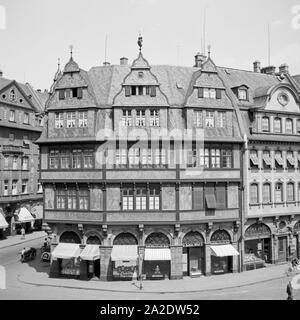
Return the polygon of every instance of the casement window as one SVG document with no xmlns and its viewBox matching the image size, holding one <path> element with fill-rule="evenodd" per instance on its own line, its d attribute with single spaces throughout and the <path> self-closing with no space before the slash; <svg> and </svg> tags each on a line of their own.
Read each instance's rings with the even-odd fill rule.
<svg viewBox="0 0 300 320">
<path fill-rule="evenodd" d="M 137 110 L 136 113 L 136 126 L 144 126 L 146 125 L 146 121 L 145 110 Z"/>
<path fill-rule="evenodd" d="M 27 194 L 28 192 L 28 180 L 24 179 L 23 181 L 22 179 L 22 194 Z"/>
<path fill-rule="evenodd" d="M 274 133 L 281 133 L 282 131 L 282 120 L 279 118 L 275 118 L 274 121 Z"/>
<path fill-rule="evenodd" d="M 57 209 L 66 209 L 66 190 L 63 188 L 58 188 L 56 191 L 56 205 Z"/>
<path fill-rule="evenodd" d="M 259 162 L 257 150 L 251 150 L 250 153 L 250 168 L 253 169 L 258 169 L 259 165 Z"/>
<path fill-rule="evenodd" d="M 79 210 L 88 210 L 89 206 L 89 191 L 88 189 L 80 188 L 79 191 Z"/>
<path fill-rule="evenodd" d="M 264 184 L 263 185 L 262 193 L 263 203 L 267 204 L 265 203 L 271 203 L 271 185 L 268 183 L 266 183 Z"/>
<path fill-rule="evenodd" d="M 206 111 L 205 114 L 205 126 L 208 127 L 215 127 L 215 122 L 214 111 Z"/>
<path fill-rule="evenodd" d="M 257 204 L 259 202 L 258 191 L 258 184 L 251 184 L 250 187 L 250 204 Z"/>
<path fill-rule="evenodd" d="M 153 150 L 154 158 L 154 166 L 156 167 L 160 167 L 165 165 L 166 163 L 166 150 L 162 148 L 157 148 Z"/>
<path fill-rule="evenodd" d="M 63 128 L 64 124 L 64 114 L 62 113 L 55 113 L 55 128 Z"/>
<path fill-rule="evenodd" d="M 275 201 L 276 203 L 280 203 L 283 202 L 283 184 L 281 183 L 276 183 L 275 186 Z"/>
<path fill-rule="evenodd" d="M 92 149 L 84 149 L 83 152 L 83 168 L 93 168 L 94 164 L 93 165 L 94 155 L 94 150 Z"/>
<path fill-rule="evenodd" d="M 83 127 L 87 127 L 87 115 L 88 115 L 87 111 L 85 111 L 77 113 L 79 114 L 78 126 L 82 128 Z"/>
<path fill-rule="evenodd" d="M 72 98 L 77 98 L 77 92 L 78 94 L 77 88 L 72 88 L 71 90 L 72 94 Z"/>
<path fill-rule="evenodd" d="M 67 207 L 69 210 L 76 209 L 77 209 L 77 191 L 75 187 L 68 187 L 67 192 Z"/>
<path fill-rule="evenodd" d="M 67 115 L 67 128 L 74 128 L 76 124 L 76 113 L 74 112 L 68 112 Z"/>
<path fill-rule="evenodd" d="M 203 91 L 203 97 L 205 98 L 209 98 L 210 96 L 210 89 L 208 88 L 204 88 Z"/>
<path fill-rule="evenodd" d="M 49 168 L 52 169 L 58 169 L 59 165 L 59 150 L 53 149 L 51 151 L 50 149 L 49 158 Z"/>
<path fill-rule="evenodd" d="M 134 194 L 133 188 L 126 188 L 122 190 L 122 209 L 125 210 L 133 210 L 133 206 Z"/>
<path fill-rule="evenodd" d="M 150 186 L 149 191 L 149 210 L 159 210 L 160 208 L 160 191 L 159 187 L 156 187 Z"/>
<path fill-rule="evenodd" d="M 147 191 L 145 187 L 137 187 L 136 190 L 136 210 L 146 210 L 147 195 Z"/>
<path fill-rule="evenodd" d="M 290 202 L 295 201 L 295 190 L 294 183 L 290 182 L 288 183 L 287 184 L 287 201 Z"/>
<path fill-rule="evenodd" d="M 5 155 L 4 158 L 4 170 L 5 170 L 9 169 L 10 157 L 7 155 Z"/>
<path fill-rule="evenodd" d="M 116 166 L 119 167 L 126 167 L 127 165 L 127 150 L 125 149 L 117 149 L 116 152 Z"/>
<path fill-rule="evenodd" d="M 9 121 L 14 122 L 15 122 L 15 111 L 14 110 L 10 110 L 9 115 Z"/>
<path fill-rule="evenodd" d="M 4 180 L 4 184 L 3 193 L 4 196 L 8 196 L 8 192 L 9 186 L 8 185 L 9 181 L 8 180 Z"/>
<path fill-rule="evenodd" d="M 159 110 L 150 110 L 150 126 L 152 126 L 156 127 L 160 126 Z"/>
<path fill-rule="evenodd" d="M 12 183 L 12 195 L 17 195 L 18 193 L 18 187 L 17 189 L 18 180 L 13 180 Z"/>
<path fill-rule="evenodd" d="M 296 164 L 294 156 L 294 152 L 292 151 L 287 151 L 286 155 L 287 161 L 287 167 L 290 169 L 294 169 Z"/>
<path fill-rule="evenodd" d="M 60 168 L 63 169 L 69 169 L 70 167 L 70 151 L 66 149 L 62 149 L 60 152 Z"/>
<path fill-rule="evenodd" d="M 228 149 L 223 149 L 222 152 L 222 168 L 232 168 L 233 163 L 232 158 L 232 150 Z"/>
<path fill-rule="evenodd" d="M 239 89 L 238 92 L 238 96 L 239 100 L 248 100 L 247 94 L 247 90 L 245 89 Z"/>
<path fill-rule="evenodd" d="M 213 149 L 209 150 L 211 151 L 211 167 L 214 168 L 220 168 L 221 160 L 221 154 L 220 149 Z"/>
<path fill-rule="evenodd" d="M 209 168 L 210 166 L 210 153 L 208 148 L 205 148 L 204 151 L 204 166 L 205 168 Z"/>
<path fill-rule="evenodd" d="M 270 152 L 269 150 L 264 150 L 263 153 L 263 168 L 266 170 L 270 170 L 272 167 L 272 161 L 271 157 Z"/>
<path fill-rule="evenodd" d="M 83 168 L 82 167 L 82 150 L 80 149 L 73 149 L 72 152 L 72 168 L 77 169 Z"/>
<path fill-rule="evenodd" d="M 60 89 L 59 91 L 58 89 L 59 99 L 60 100 L 64 100 L 65 98 L 65 90 L 64 89 Z"/>
<path fill-rule="evenodd" d="M 131 96 L 131 87 L 129 86 L 125 86 L 125 96 L 127 97 Z"/>
<path fill-rule="evenodd" d="M 221 99 L 222 97 L 222 89 L 216 89 L 216 99 Z"/>
<path fill-rule="evenodd" d="M 153 165 L 152 149 L 150 148 L 146 148 L 148 149 L 142 149 L 141 152 L 141 163 L 142 167 L 152 167 Z"/>
<path fill-rule="evenodd" d="M 43 189 L 42 184 L 41 182 L 38 182 L 37 187 L 37 193 L 43 193 Z"/>
<path fill-rule="evenodd" d="M 132 115 L 131 110 L 123 110 L 122 123 L 123 126 L 132 126 Z"/>
<path fill-rule="evenodd" d="M 287 118 L 285 122 L 285 133 L 288 134 L 293 134 L 293 120 L 289 118 Z"/>
<path fill-rule="evenodd" d="M 282 152 L 280 151 L 276 151 L 275 154 L 275 163 L 276 169 L 278 169 L 282 170 L 284 166 L 284 162 L 282 156 Z"/>
<path fill-rule="evenodd" d="M 18 170 L 18 158 L 19 157 L 15 156 L 14 155 L 13 160 L 12 170 Z"/>
<path fill-rule="evenodd" d="M 297 134 L 300 134 L 300 119 L 298 119 L 297 122 Z"/>
<path fill-rule="evenodd" d="M 24 118 L 23 123 L 25 124 L 29 124 L 29 114 L 25 112 L 24 114 Z"/>
<path fill-rule="evenodd" d="M 28 163 L 29 165 L 29 158 L 27 156 L 23 156 L 25 157 L 22 157 L 22 170 L 28 170 L 29 168 Z"/>
<path fill-rule="evenodd" d="M 203 115 L 202 111 L 194 111 L 194 116 L 195 126 L 198 127 L 203 127 Z"/>
<path fill-rule="evenodd" d="M 193 209 L 196 210 L 203 210 L 204 208 L 204 190 L 203 185 L 201 185 L 196 184 L 193 188 Z"/>
<path fill-rule="evenodd" d="M 191 167 L 193 168 L 197 166 L 197 152 L 194 148 L 194 150 L 188 150 L 187 153 L 187 167 Z"/>
<path fill-rule="evenodd" d="M 203 91 L 203 97 L 206 98 L 216 99 L 216 89 L 212 88 L 204 88 Z"/>
<path fill-rule="evenodd" d="M 218 115 L 218 126 L 222 128 L 225 128 L 226 126 L 226 112 L 219 112 L 217 113 Z"/>
<path fill-rule="evenodd" d="M 269 117 L 263 117 L 262 120 L 262 131 L 265 132 L 270 132 L 270 121 Z"/>
</svg>

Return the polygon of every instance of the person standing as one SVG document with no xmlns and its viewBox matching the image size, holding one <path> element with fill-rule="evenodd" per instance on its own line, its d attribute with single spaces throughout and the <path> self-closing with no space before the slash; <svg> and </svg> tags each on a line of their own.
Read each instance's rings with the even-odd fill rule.
<svg viewBox="0 0 300 320">
<path fill-rule="evenodd" d="M 291 282 L 292 281 L 289 281 L 287 287 L 286 291 L 288 295 L 287 300 L 293 300 L 293 288 Z"/>
<path fill-rule="evenodd" d="M 21 239 L 24 240 L 25 238 L 25 230 L 23 226 L 21 229 Z"/>
</svg>

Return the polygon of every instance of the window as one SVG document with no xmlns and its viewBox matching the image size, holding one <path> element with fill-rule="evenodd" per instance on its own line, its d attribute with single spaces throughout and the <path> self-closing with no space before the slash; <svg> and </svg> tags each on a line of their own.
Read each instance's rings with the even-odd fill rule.
<svg viewBox="0 0 300 320">
<path fill-rule="evenodd" d="M 126 167 L 127 163 L 127 150 L 125 149 L 117 149 L 116 152 L 116 166 L 119 167 Z"/>
<path fill-rule="evenodd" d="M 293 134 L 293 120 L 288 118 L 287 120 L 286 118 L 285 125 L 285 133 L 288 134 Z"/>
<path fill-rule="evenodd" d="M 268 117 L 263 117 L 262 120 L 262 131 L 265 132 L 270 132 L 270 121 Z"/>
<path fill-rule="evenodd" d="M 300 119 L 298 119 L 297 122 L 297 134 L 300 134 Z"/>
<path fill-rule="evenodd" d="M 150 126 L 158 126 L 156 127 L 160 126 L 159 111 L 160 110 L 150 110 Z"/>
<path fill-rule="evenodd" d="M 294 183 L 290 182 L 288 183 L 287 184 L 287 201 L 290 202 L 295 201 L 295 192 Z"/>
<path fill-rule="evenodd" d="M 282 122 L 280 118 L 275 118 L 274 121 L 274 133 L 281 133 L 282 131 Z"/>
<path fill-rule="evenodd" d="M 216 99 L 216 89 L 210 88 L 204 88 L 203 91 L 203 97 L 205 98 L 209 98 Z"/>
<path fill-rule="evenodd" d="M 82 210 L 88 210 L 89 197 L 89 193 L 88 189 L 79 189 L 79 209 Z"/>
<path fill-rule="evenodd" d="M 217 209 L 222 209 L 226 208 L 226 191 L 225 184 L 223 183 L 219 183 L 215 186 L 216 194 L 216 199 Z"/>
<path fill-rule="evenodd" d="M 76 209 L 77 209 L 77 192 L 75 187 L 68 187 L 67 194 L 67 207 L 69 210 Z"/>
<path fill-rule="evenodd" d="M 195 149 L 193 150 L 188 150 L 187 153 L 187 167 L 196 167 L 197 163 L 197 157 L 196 159 L 197 155 L 197 151 Z"/>
<path fill-rule="evenodd" d="M 15 139 L 15 134 L 13 133 L 9 133 L 9 141 L 14 141 Z"/>
<path fill-rule="evenodd" d="M 129 166 L 132 167 L 138 167 L 139 165 L 140 152 L 139 148 L 130 148 L 128 153 L 129 157 Z"/>
<path fill-rule="evenodd" d="M 15 111 L 14 110 L 10 110 L 9 117 L 9 121 L 14 122 L 15 122 Z"/>
<path fill-rule="evenodd" d="M 18 170 L 18 158 L 19 157 L 15 156 L 13 158 L 13 163 L 12 170 Z"/>
<path fill-rule="evenodd" d="M 206 148 L 204 150 L 204 166 L 205 168 L 209 168 L 210 166 L 210 159 L 209 150 L 210 149 Z"/>
<path fill-rule="evenodd" d="M 9 98 L 11 101 L 15 101 L 16 99 L 16 94 L 14 89 L 12 89 L 9 94 Z"/>
<path fill-rule="evenodd" d="M 238 92 L 238 96 L 239 100 L 248 100 L 247 97 L 247 89 L 239 89 Z"/>
<path fill-rule="evenodd" d="M 204 190 L 203 189 L 203 185 L 196 184 L 193 188 L 193 209 L 195 210 L 199 210 L 204 209 L 204 193 L 203 195 Z"/>
<path fill-rule="evenodd" d="M 156 87 L 154 86 L 150 86 L 150 95 L 151 97 L 155 97 L 156 95 Z"/>
<path fill-rule="evenodd" d="M 73 149 L 72 154 L 72 168 L 77 169 L 81 168 L 82 166 L 82 150 L 80 149 Z"/>
<path fill-rule="evenodd" d="M 28 168 L 29 160 L 28 162 L 29 158 L 27 157 L 22 157 L 22 170 L 28 170 Z"/>
<path fill-rule="evenodd" d="M 17 185 L 18 181 L 17 180 L 13 180 L 12 183 L 12 195 L 17 195 L 18 193 Z"/>
<path fill-rule="evenodd" d="M 66 190 L 63 188 L 58 188 L 56 191 L 56 203 L 57 209 L 66 209 Z"/>
<path fill-rule="evenodd" d="M 271 203 L 271 185 L 268 183 L 266 183 L 264 184 L 263 185 L 262 195 L 263 199 L 263 203 Z"/>
<path fill-rule="evenodd" d="M 28 192 L 28 180 L 22 180 L 22 194 L 27 194 Z"/>
<path fill-rule="evenodd" d="M 8 187 L 9 189 L 8 182 L 9 184 L 8 180 L 4 180 L 4 190 L 3 194 L 4 196 L 8 196 Z"/>
<path fill-rule="evenodd" d="M 202 127 L 203 125 L 203 115 L 202 111 L 194 111 L 194 115 L 195 125 L 197 127 Z"/>
<path fill-rule="evenodd" d="M 86 168 L 93 168 L 94 164 L 93 166 L 94 158 L 94 150 L 92 149 L 85 149 L 83 152 L 83 167 Z"/>
<path fill-rule="evenodd" d="M 228 149 L 224 149 L 223 151 L 222 149 L 222 168 L 232 168 L 232 150 Z"/>
<path fill-rule="evenodd" d="M 300 182 L 298 185 L 298 202 L 300 202 Z"/>
<path fill-rule="evenodd" d="M 136 113 L 136 126 L 145 126 L 146 124 L 145 110 L 137 110 Z"/>
<path fill-rule="evenodd" d="M 259 202 L 258 193 L 258 184 L 251 184 L 250 187 L 250 204 L 257 204 Z"/>
<path fill-rule="evenodd" d="M 63 149 L 60 152 L 60 168 L 63 169 L 69 169 L 70 167 L 70 154 L 69 150 Z"/>
<path fill-rule="evenodd" d="M 38 182 L 37 187 L 37 193 L 43 193 L 43 189 L 42 184 L 41 182 Z"/>
<path fill-rule="evenodd" d="M 122 190 L 122 209 L 125 210 L 133 210 L 133 203 L 134 195 L 133 188 L 127 188 Z"/>
<path fill-rule="evenodd" d="M 9 168 L 10 157 L 7 155 L 5 155 L 4 158 L 4 170 L 10 169 Z"/>
<path fill-rule="evenodd" d="M 137 187 L 136 190 L 136 210 L 146 210 L 146 209 L 147 191 L 145 187 Z"/>
<path fill-rule="evenodd" d="M 154 167 L 160 167 L 165 166 L 166 162 L 166 150 L 161 148 L 157 148 L 153 150 L 154 154 L 154 164 L 153 162 Z"/>
<path fill-rule="evenodd" d="M 282 152 L 280 151 L 276 151 L 275 154 L 275 165 L 276 169 L 282 170 L 284 165 L 283 159 L 282 156 Z"/>
<path fill-rule="evenodd" d="M 143 95 L 144 91 L 144 87 L 142 86 L 138 86 L 138 95 Z"/>
<path fill-rule="evenodd" d="M 77 88 L 72 88 L 71 90 L 72 94 L 72 98 L 77 98 L 78 92 Z"/>
<path fill-rule="evenodd" d="M 220 158 L 221 160 L 220 153 L 220 149 L 211 149 L 211 167 L 214 168 L 220 168 L 220 162 L 221 164 Z"/>
<path fill-rule="evenodd" d="M 83 111 L 85 112 L 79 112 L 79 121 L 78 126 L 81 127 L 87 127 L 87 111 Z"/>
<path fill-rule="evenodd" d="M 58 89 L 59 95 L 59 100 L 64 100 L 65 98 L 65 90 L 61 89 L 59 91 Z"/>
<path fill-rule="evenodd" d="M 68 112 L 67 115 L 67 128 L 74 128 L 76 123 L 76 113 L 74 112 Z"/>
<path fill-rule="evenodd" d="M 283 187 L 282 183 L 276 183 L 275 188 L 275 202 L 278 203 L 283 202 Z"/>
<path fill-rule="evenodd" d="M 29 114 L 28 113 L 24 113 L 24 119 L 23 123 L 25 124 L 29 124 Z"/>
<path fill-rule="evenodd" d="M 63 128 L 64 124 L 64 114 L 62 113 L 55 113 L 55 128 Z"/>
<path fill-rule="evenodd" d="M 263 168 L 266 170 L 270 170 L 272 167 L 272 160 L 270 155 L 270 151 L 268 150 L 264 150 L 263 153 Z"/>
<path fill-rule="evenodd" d="M 149 192 L 149 210 L 159 210 L 160 206 L 160 191 L 159 187 L 155 187 L 151 186 Z"/>
<path fill-rule="evenodd" d="M 224 112 L 218 112 L 218 115 L 219 127 L 224 128 L 226 125 L 226 113 Z"/>
<path fill-rule="evenodd" d="M 251 150 L 250 153 L 250 168 L 253 169 L 258 169 L 259 165 L 259 162 L 257 150 Z"/>
<path fill-rule="evenodd" d="M 49 159 L 49 168 L 52 169 L 58 169 L 59 165 L 59 151 L 55 149 L 51 149 L 53 150 L 50 150 Z"/>
<path fill-rule="evenodd" d="M 214 121 L 214 112 L 212 111 L 206 111 L 205 119 L 205 123 L 206 127 L 213 127 L 215 126 Z"/>
<path fill-rule="evenodd" d="M 287 159 L 287 165 L 288 169 L 294 169 L 296 164 L 293 151 L 287 151 L 286 155 Z"/>
<path fill-rule="evenodd" d="M 123 110 L 122 123 L 123 126 L 132 126 L 132 119 L 131 110 Z"/>
</svg>

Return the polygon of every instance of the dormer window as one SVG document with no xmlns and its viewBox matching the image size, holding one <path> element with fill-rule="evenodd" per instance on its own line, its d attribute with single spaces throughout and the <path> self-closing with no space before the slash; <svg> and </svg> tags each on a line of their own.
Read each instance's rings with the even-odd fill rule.
<svg viewBox="0 0 300 320">
<path fill-rule="evenodd" d="M 248 99 L 247 89 L 243 88 L 240 88 L 238 91 L 238 96 L 239 100 L 247 101 Z"/>
<path fill-rule="evenodd" d="M 151 97 L 155 97 L 156 95 L 156 87 L 154 86 L 125 86 L 125 95 L 126 97 L 133 96 L 141 96 L 150 95 Z"/>
<path fill-rule="evenodd" d="M 9 97 L 10 101 L 15 101 L 16 100 L 16 96 L 15 91 L 16 90 L 12 89 L 9 94 Z"/>
<path fill-rule="evenodd" d="M 216 97 L 216 90 L 211 88 L 204 88 L 203 90 L 203 94 L 204 98 L 211 98 L 215 99 Z"/>
<path fill-rule="evenodd" d="M 293 120 L 289 118 L 287 120 L 286 118 L 285 127 L 285 133 L 288 134 L 293 134 Z"/>
</svg>

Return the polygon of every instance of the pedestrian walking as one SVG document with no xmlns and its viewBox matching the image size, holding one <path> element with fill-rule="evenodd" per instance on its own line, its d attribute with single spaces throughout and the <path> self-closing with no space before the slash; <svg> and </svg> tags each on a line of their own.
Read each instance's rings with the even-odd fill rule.
<svg viewBox="0 0 300 320">
<path fill-rule="evenodd" d="M 22 240 L 25 239 L 25 230 L 23 226 L 21 229 L 21 238 Z"/>
<path fill-rule="evenodd" d="M 287 287 L 286 291 L 288 295 L 287 300 L 293 300 L 293 288 L 290 280 L 287 285 Z"/>
</svg>

